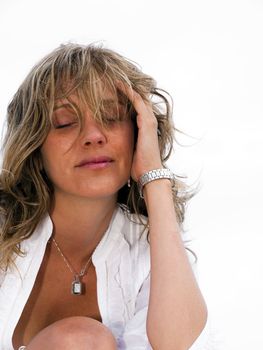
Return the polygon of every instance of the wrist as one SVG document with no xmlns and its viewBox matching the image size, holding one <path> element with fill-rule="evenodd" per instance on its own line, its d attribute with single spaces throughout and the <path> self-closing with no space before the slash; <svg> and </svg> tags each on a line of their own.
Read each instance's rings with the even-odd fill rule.
<svg viewBox="0 0 263 350">
<path fill-rule="evenodd" d="M 161 178 L 163 179 L 158 179 L 158 180 L 147 183 L 143 188 L 142 193 L 143 191 L 143 197 L 145 200 L 152 194 L 154 198 L 156 198 L 163 194 L 167 195 L 167 193 L 171 193 L 172 188 L 172 184 L 170 180 L 165 178 Z"/>
<path fill-rule="evenodd" d="M 165 183 L 169 183 L 170 181 L 170 186 L 175 184 L 174 183 L 175 177 L 171 170 L 164 168 L 160 168 L 158 169 L 154 169 L 150 171 L 147 172 L 140 177 L 138 181 L 138 187 L 140 195 L 143 199 L 143 191 L 146 186 L 149 187 L 152 187 L 147 185 L 158 181 L 159 185 L 160 184 L 160 180 L 166 180 L 161 182 Z"/>
</svg>

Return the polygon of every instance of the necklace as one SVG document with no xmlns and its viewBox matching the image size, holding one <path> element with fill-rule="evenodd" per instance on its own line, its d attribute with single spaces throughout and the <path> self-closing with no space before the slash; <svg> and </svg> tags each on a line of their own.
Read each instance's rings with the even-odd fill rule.
<svg viewBox="0 0 263 350">
<path fill-rule="evenodd" d="M 85 286 L 83 282 L 81 281 L 83 276 L 87 273 L 88 269 L 90 266 L 92 255 L 90 257 L 84 266 L 79 273 L 77 273 L 70 263 L 61 250 L 56 241 L 55 238 L 52 238 L 53 241 L 58 251 L 62 257 L 65 263 L 71 272 L 74 276 L 74 278 L 71 285 L 71 293 L 74 295 L 80 295 L 84 294 L 85 290 L 84 289 Z"/>
</svg>

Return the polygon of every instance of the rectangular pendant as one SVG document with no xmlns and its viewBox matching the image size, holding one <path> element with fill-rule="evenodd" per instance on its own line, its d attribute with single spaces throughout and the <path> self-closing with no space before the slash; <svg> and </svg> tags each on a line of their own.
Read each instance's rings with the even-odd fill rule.
<svg viewBox="0 0 263 350">
<path fill-rule="evenodd" d="M 76 280 L 72 282 L 72 286 L 71 291 L 73 295 L 81 295 L 82 293 L 82 283 L 80 281 Z"/>
</svg>

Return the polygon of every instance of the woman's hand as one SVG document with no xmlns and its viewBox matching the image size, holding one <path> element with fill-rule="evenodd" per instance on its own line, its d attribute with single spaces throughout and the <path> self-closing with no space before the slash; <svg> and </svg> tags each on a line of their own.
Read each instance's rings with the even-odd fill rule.
<svg viewBox="0 0 263 350">
<path fill-rule="evenodd" d="M 159 147 L 157 129 L 158 131 L 158 123 L 156 118 L 153 112 L 150 102 L 145 102 L 140 95 L 127 85 L 120 83 L 117 87 L 128 97 L 137 113 L 137 119 L 138 133 L 137 142 L 135 146 L 135 150 L 133 160 L 131 171 L 131 175 L 133 179 L 137 182 L 140 177 L 145 173 L 151 170 L 164 167 L 162 165 Z"/>
</svg>

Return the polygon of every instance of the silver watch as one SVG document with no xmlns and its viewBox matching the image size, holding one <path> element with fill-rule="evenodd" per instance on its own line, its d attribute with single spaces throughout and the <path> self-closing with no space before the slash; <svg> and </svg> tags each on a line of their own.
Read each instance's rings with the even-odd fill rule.
<svg viewBox="0 0 263 350">
<path fill-rule="evenodd" d="M 174 185 L 175 176 L 170 169 L 167 169 L 163 168 L 161 169 L 155 169 L 148 172 L 144 174 L 140 177 L 138 181 L 138 185 L 139 193 L 141 198 L 145 198 L 143 196 L 142 190 L 143 192 L 143 187 L 148 183 L 152 181 L 165 178 L 168 179 L 172 180 Z"/>
</svg>

